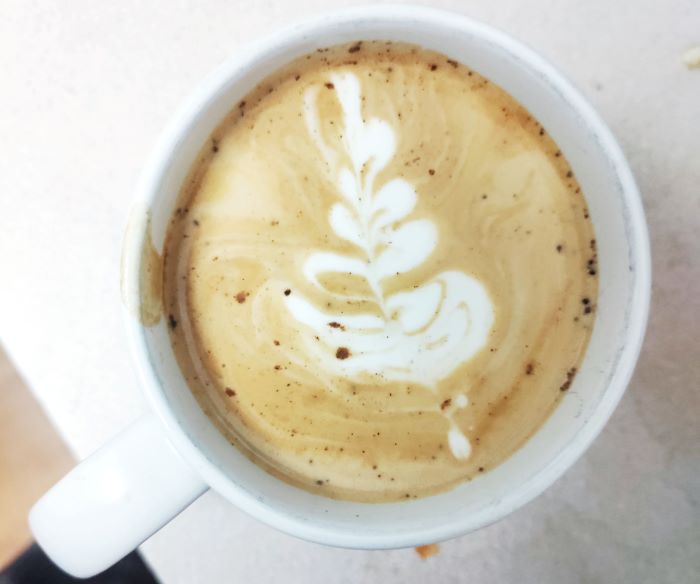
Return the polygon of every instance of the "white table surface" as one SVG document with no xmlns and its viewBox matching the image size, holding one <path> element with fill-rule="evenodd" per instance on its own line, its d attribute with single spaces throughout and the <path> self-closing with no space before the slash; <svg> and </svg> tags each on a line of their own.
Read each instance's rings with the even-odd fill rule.
<svg viewBox="0 0 700 584">
<path fill-rule="evenodd" d="M 204 496 L 143 546 L 145 556 L 164 583 L 285 582 L 481 582 L 700 582 L 700 153 L 700 70 L 690 71 L 681 63 L 684 51 L 700 42 L 700 1 L 514 0 L 443 1 L 431 4 L 454 9 L 494 24 L 534 47 L 567 73 L 602 113 L 626 151 L 641 186 L 651 231 L 654 272 L 654 300 L 647 340 L 631 387 L 605 431 L 583 459 L 543 496 L 501 523 L 442 545 L 440 555 L 424 562 L 411 550 L 364 552 L 331 549 L 290 538 L 254 521 L 211 492 Z M 11 356 L 77 457 L 86 456 L 146 410 L 128 358 L 119 308 L 119 266 L 121 239 L 136 176 L 166 121 L 194 85 L 242 44 L 294 18 L 348 2 L 313 0 L 122 1 L 118 2 L 1 0 L 0 7 L 0 336 Z"/>
</svg>

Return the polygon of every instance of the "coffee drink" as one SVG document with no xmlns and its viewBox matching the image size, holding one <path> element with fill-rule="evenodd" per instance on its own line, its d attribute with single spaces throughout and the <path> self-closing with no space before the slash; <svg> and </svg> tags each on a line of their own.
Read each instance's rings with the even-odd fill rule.
<svg viewBox="0 0 700 584">
<path fill-rule="evenodd" d="M 597 294 L 595 239 L 583 195 L 563 154 L 538 121 L 504 91 L 462 63 L 412 45 L 380 42 L 360 42 L 317 51 L 293 62 L 267 79 L 237 105 L 214 133 L 189 175 L 170 225 L 164 253 L 163 301 L 175 353 L 197 401 L 229 440 L 269 472 L 297 486 L 326 496 L 361 501 L 389 501 L 423 496 L 446 490 L 503 462 L 541 426 L 570 385 L 584 354 L 593 325 Z"/>
</svg>

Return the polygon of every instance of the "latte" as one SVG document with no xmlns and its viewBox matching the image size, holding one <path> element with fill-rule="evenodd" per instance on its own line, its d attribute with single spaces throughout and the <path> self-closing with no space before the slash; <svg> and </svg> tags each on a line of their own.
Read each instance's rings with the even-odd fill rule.
<svg viewBox="0 0 700 584">
<path fill-rule="evenodd" d="M 324 49 L 295 61 L 266 80 L 238 104 L 215 132 L 184 187 L 170 226 L 164 253 L 164 304 L 178 361 L 198 402 L 228 439 L 268 471 L 295 485 L 331 497 L 363 501 L 388 501 L 423 496 L 445 490 L 501 463 L 537 430 L 569 387 L 583 357 L 594 321 L 597 289 L 595 241 L 584 198 L 565 158 L 541 125 L 507 93 L 464 65 L 436 53 L 405 44 L 367 42 Z"/>
</svg>

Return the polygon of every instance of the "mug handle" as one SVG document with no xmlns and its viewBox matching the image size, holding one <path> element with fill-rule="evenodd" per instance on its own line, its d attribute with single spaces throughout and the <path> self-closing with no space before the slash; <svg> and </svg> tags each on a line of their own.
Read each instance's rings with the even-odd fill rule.
<svg viewBox="0 0 700 584">
<path fill-rule="evenodd" d="M 32 508 L 29 515 L 30 527 L 38 543 L 55 564 L 74 576 L 84 578 L 97 574 L 118 561 L 173 518 L 208 489 L 202 479 L 192 470 L 169 442 L 159 422 L 153 414 L 146 414 L 77 466 L 48 491 Z"/>
</svg>

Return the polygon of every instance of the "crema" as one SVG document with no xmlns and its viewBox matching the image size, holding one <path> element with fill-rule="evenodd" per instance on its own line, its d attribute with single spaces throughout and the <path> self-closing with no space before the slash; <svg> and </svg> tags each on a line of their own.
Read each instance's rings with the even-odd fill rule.
<svg viewBox="0 0 700 584">
<path fill-rule="evenodd" d="M 563 154 L 544 129 L 515 99 L 464 64 L 412 45 L 379 42 L 361 42 L 315 51 L 276 72 L 237 104 L 215 132 L 191 172 L 170 225 L 165 250 L 164 303 L 177 360 L 201 406 L 230 441 L 268 471 L 297 486 L 332 497 L 363 501 L 384 501 L 420 497 L 447 489 L 501 463 L 537 430 L 568 389 L 581 362 L 593 326 L 597 294 L 597 254 L 585 198 Z"/>
</svg>

